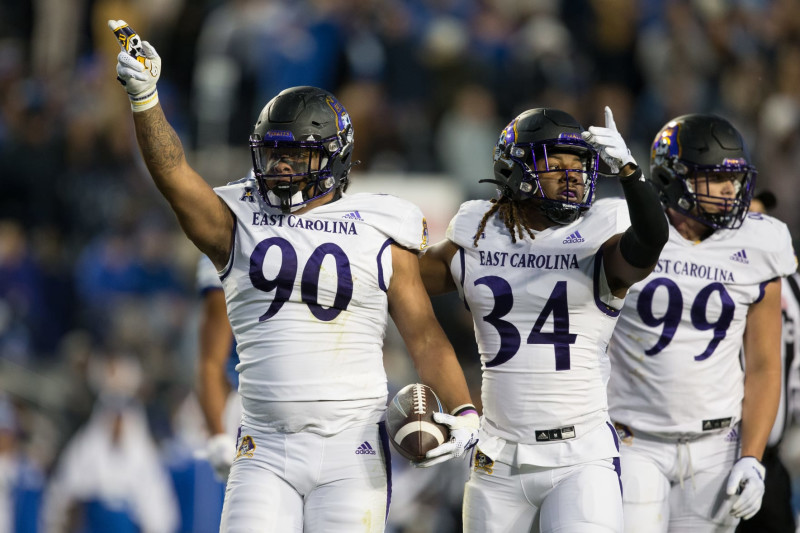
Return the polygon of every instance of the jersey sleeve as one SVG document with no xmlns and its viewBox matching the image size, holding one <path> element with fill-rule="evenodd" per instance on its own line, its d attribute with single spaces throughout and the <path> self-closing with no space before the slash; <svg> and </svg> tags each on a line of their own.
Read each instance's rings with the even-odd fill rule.
<svg viewBox="0 0 800 533">
<path fill-rule="evenodd" d="M 611 235 L 613 235 L 624 232 L 631 224 L 630 216 L 628 210 L 626 200 L 619 198 L 606 198 L 595 201 L 586 216 L 607 218 L 609 220 L 608 224 L 611 229 Z"/>
<path fill-rule="evenodd" d="M 222 285 L 215 267 L 209 258 L 205 255 L 201 255 L 198 261 L 196 275 L 196 288 L 199 294 L 203 294 L 210 290 L 222 289 Z"/>
<path fill-rule="evenodd" d="M 787 226 L 782 222 L 776 220 L 778 227 L 778 239 L 776 239 L 776 248 L 769 254 L 770 262 L 775 265 L 775 269 L 779 276 L 783 277 L 794 273 L 797 269 L 797 259 L 796 254 L 793 248 L 792 239 Z"/>
<path fill-rule="evenodd" d="M 362 193 L 348 197 L 348 199 L 358 204 L 361 215 L 371 225 L 389 237 L 397 244 L 402 247 L 419 253 L 423 251 L 429 246 L 427 222 L 420 208 L 411 202 L 388 194 L 377 194 Z"/>
<path fill-rule="evenodd" d="M 451 220 L 446 231 L 446 238 L 458 246 L 464 248 L 472 247 L 476 232 L 483 216 L 492 206 L 491 202 L 483 200 L 474 200 L 463 203 L 456 214 Z"/>
<path fill-rule="evenodd" d="M 773 217 L 758 213 L 751 213 L 746 220 L 748 231 L 738 240 L 744 248 L 750 248 L 756 251 L 760 256 L 759 260 L 750 263 L 758 282 L 763 282 L 779 277 L 785 277 L 797 270 L 797 262 L 790 233 L 786 224 Z"/>
</svg>

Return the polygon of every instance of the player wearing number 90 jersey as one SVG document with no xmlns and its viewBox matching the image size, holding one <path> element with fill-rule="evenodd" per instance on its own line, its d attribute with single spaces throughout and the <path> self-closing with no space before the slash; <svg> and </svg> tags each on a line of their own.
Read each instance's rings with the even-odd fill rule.
<svg viewBox="0 0 800 533">
<path fill-rule="evenodd" d="M 431 295 L 457 290 L 472 314 L 482 363 L 482 391 L 483 413 L 480 436 L 464 498 L 464 530 L 468 532 L 567 531 L 582 533 L 620 531 L 622 524 L 617 440 L 608 415 L 606 389 L 609 370 L 605 350 L 628 287 L 649 274 L 667 237 L 667 224 L 660 210 L 656 191 L 643 179 L 615 126 L 610 110 L 606 107 L 606 127 L 593 127 L 586 131 L 568 113 L 553 109 L 533 109 L 520 114 L 502 132 L 495 151 L 495 180 L 501 196 L 493 201 L 466 201 L 448 226 L 447 238 L 421 257 L 423 278 Z M 603 200 L 592 204 L 600 157 L 618 174 L 627 200 Z"/>
<path fill-rule="evenodd" d="M 348 195 L 303 214 L 284 213 L 259 203 L 252 178 L 215 189 L 237 217 L 233 259 L 221 273 L 229 317 L 238 342 L 240 385 L 244 425 L 260 430 L 289 432 L 308 431 L 329 436 L 350 427 L 379 422 L 386 404 L 387 386 L 382 360 L 382 336 L 388 320 L 386 291 L 392 276 L 391 244 L 417 250 L 426 247 L 425 222 L 417 206 L 390 195 L 364 194 Z M 270 338 L 264 339 L 263 328 L 270 325 Z"/>
<path fill-rule="evenodd" d="M 253 177 L 215 190 L 187 163 L 180 141 L 163 114 L 155 89 L 161 62 L 153 46 L 145 43 L 146 63 L 139 63 L 124 48 L 118 57 L 117 74 L 131 97 L 137 140 L 152 178 L 175 212 L 185 233 L 212 262 L 222 277 L 229 319 L 237 341 L 243 414 L 234 461 L 228 479 L 220 527 L 221 532 L 350 531 L 383 532 L 388 509 L 390 456 L 381 420 L 387 396 L 386 378 L 382 366 L 382 345 L 388 312 L 396 324 L 422 381 L 435 390 L 445 405 L 457 409 L 458 416 L 448 416 L 451 440 L 430 451 L 442 460 L 461 455 L 476 433 L 478 423 L 463 373 L 451 346 L 437 322 L 420 277 L 418 254 L 427 246 L 425 220 L 414 205 L 385 195 L 346 195 L 355 137 L 349 115 L 333 95 L 316 87 L 289 87 L 265 105 L 250 136 Z M 126 25 L 123 21 L 110 21 L 113 30 Z"/>
<path fill-rule="evenodd" d="M 613 365 L 609 388 L 610 411 L 621 435 L 625 522 L 627 532 L 706 531 L 733 531 L 740 517 L 748 518 L 758 510 L 763 492 L 763 469 L 759 463 L 775 416 L 780 388 L 780 278 L 796 270 L 788 227 L 774 218 L 756 213 L 746 215 L 754 185 L 755 169 L 750 164 L 740 135 L 728 121 L 712 115 L 686 115 L 669 122 L 656 137 L 651 158 L 652 178 L 660 190 L 670 223 L 670 237 L 651 276 L 631 287 L 608 350 Z M 744 338 L 745 370 L 739 360 Z"/>
</svg>

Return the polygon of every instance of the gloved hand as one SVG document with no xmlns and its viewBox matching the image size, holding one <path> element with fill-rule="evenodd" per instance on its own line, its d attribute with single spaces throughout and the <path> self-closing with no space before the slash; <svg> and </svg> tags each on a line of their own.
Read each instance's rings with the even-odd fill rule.
<svg viewBox="0 0 800 533">
<path fill-rule="evenodd" d="M 731 470 L 728 481 L 726 491 L 729 497 L 735 498 L 730 511 L 733 516 L 747 520 L 757 513 L 760 508 L 765 490 L 764 480 L 765 476 L 765 467 L 752 456 L 745 456 L 736 461 Z"/>
<path fill-rule="evenodd" d="M 619 174 L 620 170 L 628 164 L 637 165 L 616 126 L 611 109 L 607 105 L 605 108 L 605 127 L 594 126 L 590 126 L 587 131 L 582 132 L 583 139 L 599 151 L 601 159 L 610 167 L 612 173 Z"/>
<path fill-rule="evenodd" d="M 220 433 L 212 436 L 208 441 L 206 449 L 207 453 L 207 459 L 212 467 L 217 478 L 223 482 L 227 480 L 236 452 L 236 441 L 233 436 L 224 433 Z"/>
<path fill-rule="evenodd" d="M 141 41 L 140 37 L 130 28 L 124 20 L 109 20 L 108 25 L 116 36 L 122 50 L 117 58 L 117 78 L 124 87 L 128 93 L 133 112 L 139 112 L 149 109 L 158 103 L 158 96 L 156 85 L 161 73 L 161 58 L 147 41 Z"/>
<path fill-rule="evenodd" d="M 426 455 L 426 460 L 415 464 L 416 467 L 426 468 L 446 461 L 452 458 L 457 458 L 476 445 L 478 441 L 479 418 L 474 408 L 455 416 L 444 413 L 433 413 L 434 421 L 448 426 L 450 430 L 450 440 L 429 451 Z"/>
</svg>

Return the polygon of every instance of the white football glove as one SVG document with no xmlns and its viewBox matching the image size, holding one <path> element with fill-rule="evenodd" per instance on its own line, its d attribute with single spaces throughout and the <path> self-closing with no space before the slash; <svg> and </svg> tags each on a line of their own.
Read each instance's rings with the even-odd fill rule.
<svg viewBox="0 0 800 533">
<path fill-rule="evenodd" d="M 617 129 L 611 109 L 607 106 L 605 108 L 605 127 L 594 126 L 590 126 L 587 131 L 582 132 L 582 136 L 584 140 L 598 150 L 602 159 L 610 168 L 612 173 L 618 174 L 622 168 L 629 164 L 637 165 L 625 142 Z"/>
<path fill-rule="evenodd" d="M 479 417 L 475 411 L 470 411 L 458 416 L 438 412 L 433 414 L 434 421 L 449 426 L 450 440 L 426 453 L 426 460 L 414 464 L 418 467 L 425 468 L 447 461 L 452 458 L 457 458 L 476 445 L 478 441 Z"/>
<path fill-rule="evenodd" d="M 233 436 L 224 433 L 220 433 L 213 436 L 208 440 L 206 449 L 207 453 L 207 459 L 214 471 L 216 477 L 221 481 L 225 482 L 228 477 L 232 463 L 236 453 L 236 441 Z"/>
<path fill-rule="evenodd" d="M 124 20 L 109 20 L 108 25 L 115 35 L 122 50 L 117 58 L 117 78 L 124 87 L 128 93 L 133 112 L 138 112 L 153 108 L 158 102 L 158 96 L 156 85 L 161 73 L 161 59 L 153 47 L 146 41 L 141 41 L 140 37 L 130 28 Z"/>
<path fill-rule="evenodd" d="M 765 476 L 765 467 L 753 457 L 745 456 L 736 461 L 731 470 L 728 481 L 726 491 L 729 497 L 735 498 L 731 507 L 730 513 L 735 517 L 747 520 L 756 514 L 760 508 L 765 490 L 764 480 Z"/>
</svg>

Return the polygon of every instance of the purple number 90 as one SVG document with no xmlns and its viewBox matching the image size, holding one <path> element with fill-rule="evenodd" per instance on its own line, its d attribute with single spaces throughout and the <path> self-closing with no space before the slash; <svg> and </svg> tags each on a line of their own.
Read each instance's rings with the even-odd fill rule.
<svg viewBox="0 0 800 533">
<path fill-rule="evenodd" d="M 330 321 L 336 318 L 350 303 L 353 293 L 353 283 L 349 259 L 340 247 L 332 243 L 324 243 L 315 249 L 304 267 L 301 279 L 301 299 L 319 321 Z M 250 257 L 249 277 L 254 287 L 263 292 L 276 292 L 266 312 L 259 318 L 259 322 L 266 321 L 277 313 L 292 294 L 298 268 L 297 254 L 289 241 L 278 236 L 262 240 L 255 248 Z M 330 308 L 323 308 L 318 302 L 319 279 L 323 261 L 327 255 L 332 256 L 336 264 L 337 284 L 333 304 Z M 263 272 L 263 265 L 268 249 L 275 246 L 281 250 L 281 265 L 274 279 L 266 279 Z"/>
</svg>

